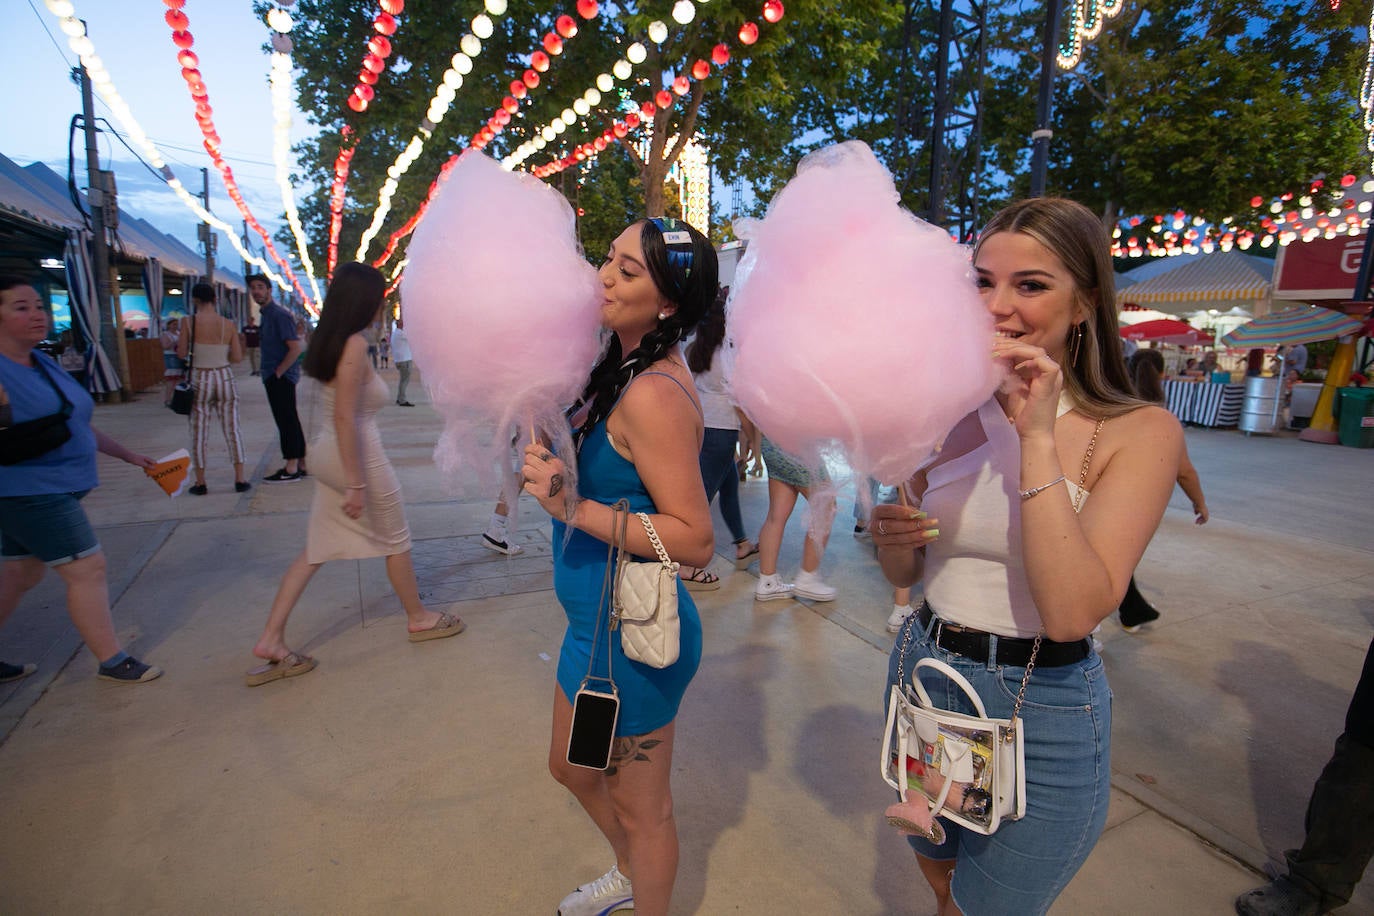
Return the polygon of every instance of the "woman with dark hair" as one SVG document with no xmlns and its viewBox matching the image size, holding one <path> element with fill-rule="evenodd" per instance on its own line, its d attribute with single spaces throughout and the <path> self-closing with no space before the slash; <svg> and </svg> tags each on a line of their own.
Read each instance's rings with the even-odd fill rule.
<svg viewBox="0 0 1374 916">
<path fill-rule="evenodd" d="M 735 458 L 742 422 L 741 414 L 730 398 L 725 385 L 723 359 L 717 358 L 725 339 L 725 303 L 729 288 L 722 290 L 699 324 L 686 350 L 687 366 L 692 373 L 703 412 L 705 431 L 699 459 L 708 505 L 719 494 L 720 513 L 732 535 L 737 569 L 744 569 L 758 557 L 759 548 L 749 541 L 744 530 L 738 494 L 739 483 Z M 719 587 L 719 578 L 707 568 L 684 566 L 679 571 L 684 582 L 691 590 L 711 590 Z"/>
<path fill-rule="evenodd" d="M 1128 379 L 1117 325 L 1109 240 L 1097 214 L 1062 198 L 1038 198 L 1011 204 L 988 222 L 973 251 L 974 276 L 995 327 L 990 357 L 1008 370 L 1008 380 L 992 398 L 953 427 L 939 450 L 906 484 L 916 506 L 878 505 L 870 527 L 883 571 L 896 588 L 924 581 L 925 602 L 902 626 L 890 663 L 889 686 L 912 674 L 919 659 L 936 657 L 967 679 L 991 717 L 1010 718 L 1016 708 L 1024 741 L 1025 817 L 1002 824 L 991 840 L 945 819 L 943 843 L 921 836 L 908 836 L 943 914 L 1044 913 L 1078 870 L 1104 829 L 1109 799 L 1111 703 L 1104 667 L 1087 636 L 1116 607 L 1168 503 L 1182 448 L 1182 429 L 1171 413 L 1136 397 Z M 922 670 L 922 682 L 957 712 L 971 713 L 972 705 L 940 675 Z M 953 809 L 977 812 L 972 789 L 947 802 Z"/>
<path fill-rule="evenodd" d="M 1165 366 L 1164 357 L 1157 349 L 1137 350 L 1128 361 L 1128 368 L 1136 394 L 1143 400 L 1162 405 L 1166 402 L 1162 383 Z M 1160 612 L 1149 603 L 1139 591 L 1133 574 L 1119 609 L 1119 622 L 1126 633 L 1133 633 L 1160 617 Z M 1184 442 L 1180 458 L 1179 471 L 1176 482 L 1190 499 L 1195 516 L 1195 524 L 1202 525 L 1208 521 L 1209 515 L 1197 470 L 1191 461 Z"/>
<path fill-rule="evenodd" d="M 99 678 L 124 683 L 146 682 L 161 676 L 162 670 L 131 657 L 121 648 L 111 616 L 105 554 L 79 502 L 98 485 L 96 451 L 144 469 L 154 466 L 153 458 L 134 453 L 92 426 L 93 402 L 86 390 L 36 347 L 49 332 L 49 315 L 35 287 L 24 277 L 0 274 L 0 427 L 4 448 L 21 451 L 5 454 L 0 480 L 0 627 L 17 607 L 22 597 L 42 580 L 50 567 L 64 581 L 68 614 L 84 643 L 99 662 Z M 17 665 L 0 662 L 0 683 L 25 677 L 37 670 L 34 664 Z M 39 433 L 21 424 L 49 418 L 56 433 L 43 449 Z"/>
<path fill-rule="evenodd" d="M 712 555 L 712 526 L 699 464 L 703 432 L 701 409 L 680 343 L 707 311 L 717 292 L 717 261 L 714 249 L 700 232 L 676 220 L 658 218 L 634 223 L 616 238 L 600 270 L 603 326 L 612 333 L 606 353 L 594 368 L 580 400 L 570 410 L 575 456 L 554 456 L 544 445 L 527 446 L 522 471 L 526 489 L 553 518 L 554 586 L 569 621 L 558 663 L 549 764 L 554 777 L 571 791 L 612 846 L 616 863 L 608 873 L 570 893 L 559 906 L 561 916 L 588 916 L 630 907 L 643 916 L 666 914 L 677 870 L 678 843 L 670 785 L 677 708 L 701 658 L 701 623 L 690 594 L 679 589 L 680 658 L 661 670 L 626 658 L 617 631 L 611 632 L 602 590 L 608 544 L 616 539 L 616 501 L 628 499 L 630 512 L 647 512 L 666 552 L 677 561 L 703 567 Z M 610 764 L 603 772 L 567 762 L 574 696 L 588 674 L 614 677 L 620 701 Z M 626 531 L 626 549 L 639 558 L 657 555 L 644 524 L 631 515 Z M 576 461 L 578 493 L 569 485 L 566 460 Z"/>
<path fill-rule="evenodd" d="M 244 476 L 244 449 L 239 421 L 237 389 L 231 366 L 243 360 L 242 342 L 235 323 L 217 313 L 215 288 L 207 283 L 196 283 L 190 293 L 194 314 L 189 320 L 189 330 L 180 336 L 176 344 L 178 356 L 185 362 L 189 355 L 195 395 L 189 420 L 192 440 L 191 453 L 195 482 L 188 490 L 192 495 L 207 495 L 208 489 L 205 478 L 210 419 L 212 414 L 218 414 L 235 475 L 235 491 L 241 493 L 251 489 Z"/>
<path fill-rule="evenodd" d="M 289 615 L 316 571 L 328 560 L 384 557 L 388 578 L 405 611 L 410 642 L 420 642 L 457 635 L 465 625 L 455 614 L 430 612 L 420 600 L 411 555 L 411 543 L 399 482 L 384 452 L 375 416 L 389 398 L 389 389 L 372 368 L 363 331 L 375 320 L 383 305 L 386 283 L 379 270 L 353 261 L 337 268 L 321 308 L 320 318 L 305 358 L 304 370 L 321 383 L 322 411 L 327 418 L 311 448 L 311 477 L 315 482 L 306 546 L 289 567 L 275 596 L 265 628 L 252 652 L 268 663 L 248 671 L 246 681 L 250 687 L 306 673 L 316 667 L 315 659 L 289 648 L 284 636 Z"/>
</svg>

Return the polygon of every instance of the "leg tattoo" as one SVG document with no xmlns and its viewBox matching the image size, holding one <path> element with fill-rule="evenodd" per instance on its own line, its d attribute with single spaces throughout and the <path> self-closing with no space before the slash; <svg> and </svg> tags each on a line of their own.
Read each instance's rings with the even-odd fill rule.
<svg viewBox="0 0 1374 916">
<path fill-rule="evenodd" d="M 661 744 L 661 739 L 646 739 L 640 736 L 622 736 L 614 739 L 612 750 L 610 765 L 607 770 L 607 775 L 614 775 L 620 767 L 634 761 L 648 761 L 650 757 L 645 753 Z"/>
</svg>

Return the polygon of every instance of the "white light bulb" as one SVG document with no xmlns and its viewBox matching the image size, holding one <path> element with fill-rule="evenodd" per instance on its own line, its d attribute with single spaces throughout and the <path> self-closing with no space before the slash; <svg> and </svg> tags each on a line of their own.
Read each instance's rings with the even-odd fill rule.
<svg viewBox="0 0 1374 916">
<path fill-rule="evenodd" d="M 471 23 L 472 31 L 477 37 L 484 40 L 490 38 L 494 31 L 494 25 L 491 19 L 484 14 L 479 14 Z"/>
<path fill-rule="evenodd" d="M 463 76 L 455 70 L 451 68 L 445 71 L 443 78 L 443 84 L 455 90 L 461 88 L 463 81 Z"/>
<path fill-rule="evenodd" d="M 45 5 L 51 13 L 60 18 L 65 18 L 73 16 L 75 11 L 72 3 L 67 0 L 45 0 Z"/>
<path fill-rule="evenodd" d="M 570 125 L 576 122 L 577 116 L 575 112 L 571 109 L 564 109 L 561 113 L 560 117 L 565 124 Z"/>
<path fill-rule="evenodd" d="M 276 31 L 284 34 L 288 33 L 292 30 L 294 23 L 290 13 L 283 9 L 275 8 L 267 13 L 266 19 L 269 26 Z"/>
<path fill-rule="evenodd" d="M 557 136 L 557 132 L 549 125 L 542 129 L 540 136 L 543 141 L 550 142 Z"/>
<path fill-rule="evenodd" d="M 484 5 L 487 12 L 494 16 L 504 15 L 507 9 L 507 0 L 486 0 Z"/>
<path fill-rule="evenodd" d="M 614 79 L 610 74 L 602 73 L 596 78 L 596 84 L 599 90 L 603 92 L 610 92 L 614 87 Z"/>
<path fill-rule="evenodd" d="M 677 22 L 681 24 L 686 24 L 691 22 L 695 16 L 695 6 L 692 0 L 679 0 L 674 6 L 672 12 L 672 18 Z"/>
<path fill-rule="evenodd" d="M 470 73 L 473 68 L 473 63 L 472 58 L 460 51 L 451 58 L 451 64 L 452 68 L 462 75 Z"/>
<path fill-rule="evenodd" d="M 641 43 L 635 42 L 628 47 L 626 51 L 626 57 L 631 63 L 636 64 L 642 63 L 647 58 L 647 51 Z"/>
<path fill-rule="evenodd" d="M 591 88 L 585 93 L 583 97 L 589 105 L 594 106 L 599 105 L 602 99 L 601 92 L 595 88 Z"/>
<path fill-rule="evenodd" d="M 69 45 L 74 52 L 83 59 L 93 57 L 95 49 L 93 43 L 88 37 L 81 35 L 69 39 Z"/>
<path fill-rule="evenodd" d="M 617 61 L 613 66 L 612 70 L 616 79 L 625 80 L 629 78 L 632 72 L 632 65 L 626 60 L 622 59 Z"/>
<path fill-rule="evenodd" d="M 547 141 L 542 135 L 534 140 L 533 146 L 534 150 L 543 150 L 547 145 Z"/>
<path fill-rule="evenodd" d="M 588 115 L 590 111 L 590 107 L 584 98 L 580 98 L 575 100 L 572 107 L 576 114 L 580 116 L 584 116 Z"/>
<path fill-rule="evenodd" d="M 549 127 L 557 133 L 566 128 L 566 122 L 560 117 L 555 117 L 550 123 Z"/>
<path fill-rule="evenodd" d="M 445 83 L 440 85 L 434 96 L 435 99 L 446 104 L 451 103 L 454 99 L 456 95 L 456 90 Z"/>
<path fill-rule="evenodd" d="M 72 17 L 64 18 L 60 23 L 60 30 L 70 38 L 77 38 L 85 35 L 85 26 L 81 21 Z"/>
<path fill-rule="evenodd" d="M 655 20 L 648 26 L 648 35 L 650 39 L 656 43 L 661 43 L 666 40 L 668 33 L 668 28 L 665 23 L 659 20 Z"/>
<path fill-rule="evenodd" d="M 469 33 L 464 35 L 460 40 L 460 49 L 470 57 L 475 57 L 479 55 L 481 51 L 481 43 L 477 37 Z"/>
</svg>

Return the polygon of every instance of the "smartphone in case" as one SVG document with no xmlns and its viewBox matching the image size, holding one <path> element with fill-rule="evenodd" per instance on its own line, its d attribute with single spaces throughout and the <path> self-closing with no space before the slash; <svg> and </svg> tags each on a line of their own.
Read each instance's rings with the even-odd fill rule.
<svg viewBox="0 0 1374 916">
<path fill-rule="evenodd" d="M 583 686 L 574 697 L 573 712 L 566 758 L 570 764 L 604 771 L 609 765 L 619 708 L 619 700 L 616 694 L 590 690 Z"/>
</svg>

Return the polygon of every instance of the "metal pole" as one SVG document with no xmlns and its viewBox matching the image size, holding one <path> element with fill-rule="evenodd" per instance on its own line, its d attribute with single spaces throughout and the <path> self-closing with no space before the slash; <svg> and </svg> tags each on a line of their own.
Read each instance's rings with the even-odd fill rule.
<svg viewBox="0 0 1374 916">
<path fill-rule="evenodd" d="M 203 223 L 205 254 L 205 282 L 214 286 L 214 240 L 213 227 L 207 222 Z M 202 168 L 203 185 L 202 198 L 203 207 L 209 213 L 209 191 L 208 168 Z"/>
<path fill-rule="evenodd" d="M 1044 196 L 1048 163 L 1049 143 L 1053 133 L 1051 126 L 1059 24 L 1062 0 L 1046 0 L 1046 19 L 1044 29 L 1040 80 L 1035 129 L 1032 133 L 1032 150 L 1030 192 L 1031 197 Z"/>
<path fill-rule="evenodd" d="M 102 347 L 107 355 L 114 360 L 122 389 L 116 393 L 121 401 L 126 400 L 130 382 L 122 327 L 117 327 L 115 311 L 111 293 L 111 268 L 104 210 L 108 191 L 104 177 L 100 170 L 91 81 L 83 66 L 78 69 L 80 77 L 88 178 L 87 200 L 90 205 L 93 242 L 93 269 L 99 316 L 99 335 Z"/>
</svg>

